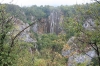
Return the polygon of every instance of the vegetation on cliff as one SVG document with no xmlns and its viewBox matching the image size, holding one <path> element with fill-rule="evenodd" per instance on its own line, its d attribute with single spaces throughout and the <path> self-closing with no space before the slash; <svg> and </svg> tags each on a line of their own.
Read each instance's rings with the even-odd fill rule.
<svg viewBox="0 0 100 66">
<path fill-rule="evenodd" d="M 60 6 L 56 7 L 50 6 L 38 6 L 34 5 L 30 7 L 20 7 L 16 5 L 6 4 L 0 4 L 0 66 L 40 66 L 63 66 L 67 65 L 68 59 L 68 57 L 62 55 L 62 50 L 68 50 L 72 48 L 73 47 L 68 44 L 66 44 L 69 39 L 73 36 L 75 37 L 75 40 L 77 48 L 74 45 L 74 49 L 78 50 L 77 53 L 86 54 L 90 49 L 86 49 L 92 47 L 92 49 L 93 51 L 94 49 L 97 55 L 96 57 L 92 58 L 91 63 L 79 63 L 75 65 L 79 66 L 94 65 L 100 66 L 100 43 L 100 32 L 99 34 L 100 29 L 100 25 L 99 20 L 100 22 L 100 16 L 99 12 L 100 8 L 100 4 L 98 3 L 91 3 L 89 4 L 78 5 L 68 6 Z M 30 29 L 30 33 L 28 33 L 32 38 L 36 40 L 36 42 L 29 42 L 21 40 L 18 36 L 21 36 L 22 34 L 21 32 L 27 33 L 27 31 L 25 32 L 23 31 L 34 24 L 36 22 L 32 22 L 32 19 L 35 19 L 37 23 L 37 24 L 44 21 L 40 20 L 43 18 L 49 18 L 50 14 L 54 14 L 52 13 L 54 10 L 57 11 L 62 14 L 63 22 L 63 23 L 59 24 L 63 27 L 62 28 L 63 31 L 57 35 L 52 33 L 46 33 L 42 34 L 36 33 L 31 30 Z M 13 36 L 13 27 L 17 28 L 14 26 L 14 22 L 13 17 L 21 20 L 26 23 L 25 24 L 29 23 L 30 24 L 20 31 L 19 31 L 17 35 Z M 69 57 L 73 55 L 77 52 L 73 52 Z M 58 12 L 53 12 L 56 13 Z M 8 14 L 9 12 L 9 16 Z M 22 24 L 24 24 L 23 22 Z M 26 35 L 25 33 L 24 35 Z M 23 28 L 23 25 L 22 26 Z M 39 28 L 39 25 L 38 26 Z"/>
</svg>

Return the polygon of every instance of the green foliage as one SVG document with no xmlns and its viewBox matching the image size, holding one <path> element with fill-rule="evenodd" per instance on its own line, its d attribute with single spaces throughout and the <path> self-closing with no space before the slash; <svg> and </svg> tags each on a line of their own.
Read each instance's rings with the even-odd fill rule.
<svg viewBox="0 0 100 66">
<path fill-rule="evenodd" d="M 91 4 L 68 6 L 63 6 L 55 7 L 47 6 L 43 6 L 37 7 L 39 6 L 34 5 L 30 7 L 18 7 L 20 6 L 6 4 L 7 9 L 4 5 L 0 5 L 0 66 L 15 66 L 13 65 L 22 66 L 57 66 L 65 66 L 65 63 L 67 63 L 67 61 L 63 56 L 62 58 L 61 51 L 62 49 L 64 44 L 66 44 L 66 38 L 67 40 L 71 37 L 73 36 L 82 37 L 79 39 L 82 39 L 83 43 L 79 41 L 77 44 L 81 44 L 80 49 L 81 50 L 82 48 L 82 50 L 90 43 L 95 43 L 95 41 L 96 41 L 98 48 L 100 45 L 100 32 L 99 34 L 100 28 L 100 13 L 99 15 L 100 8 L 100 4 L 95 3 Z M 40 20 L 42 19 L 40 18 L 48 18 L 48 17 L 53 9 L 61 11 L 64 17 L 64 22 L 63 26 L 66 33 L 66 35 L 61 35 L 63 34 L 58 35 L 52 34 L 45 34 L 41 35 L 35 34 L 35 37 L 37 41 L 36 45 L 37 43 L 36 49 L 39 51 L 37 51 L 33 54 L 28 50 L 32 47 L 34 48 L 33 44 L 32 43 L 28 43 L 23 41 L 20 41 L 16 40 L 15 45 L 12 49 L 10 46 L 11 39 L 9 35 L 8 37 L 8 31 L 9 33 L 12 28 L 12 23 L 10 22 L 7 23 L 8 18 L 9 18 L 8 14 L 6 14 L 6 10 L 10 15 L 14 15 L 17 18 L 21 19 L 21 20 L 30 24 L 32 20 L 31 21 L 32 15 L 35 19 Z M 96 25 L 95 24 L 94 30 L 89 31 L 84 29 L 83 26 L 84 22 L 88 17 L 93 19 L 94 20 Z M 86 63 L 82 63 L 84 64 L 79 64 L 76 66 L 86 66 Z M 93 59 L 92 61 L 94 66 L 96 64 L 95 60 Z M 13 50 L 10 54 L 8 52 L 10 48 Z M 34 37 L 33 34 L 32 36 Z"/>
<path fill-rule="evenodd" d="M 9 14 L 12 15 L 16 17 L 17 18 L 18 18 L 24 22 L 26 22 L 30 24 L 32 20 L 31 19 L 33 16 L 36 20 L 40 20 L 42 18 L 46 18 L 50 15 L 51 7 L 52 6 L 39 6 L 41 7 L 34 5 L 30 7 L 22 7 L 22 8 L 16 5 L 10 4 L 6 4 L 7 7 L 6 8 L 7 13 L 11 13 Z"/>
<path fill-rule="evenodd" d="M 71 17 L 67 17 L 66 16 L 65 21 L 63 25 L 64 30 L 66 31 L 66 38 L 67 40 L 73 36 L 77 35 L 78 32 L 79 34 L 79 30 L 82 30 L 82 24 L 77 22 L 76 20 Z"/>
<path fill-rule="evenodd" d="M 62 39 L 60 35 L 58 35 L 58 36 L 54 34 L 46 34 L 42 35 L 42 36 L 38 38 L 38 43 L 37 41 L 38 47 L 39 50 L 46 49 L 50 49 L 54 50 L 58 52 L 62 52 L 61 51 L 63 47 L 65 39 L 64 41 L 64 38 L 65 36 L 62 37 Z"/>
<path fill-rule="evenodd" d="M 0 66 L 10 66 L 14 65 L 15 58 L 15 54 L 9 53 L 10 50 L 8 49 L 12 48 L 10 46 L 10 41 L 11 41 L 8 35 L 8 33 L 11 29 L 12 28 L 12 24 L 11 20 L 9 16 L 6 12 L 5 9 L 5 5 L 0 5 Z"/>
<path fill-rule="evenodd" d="M 35 59 L 34 63 L 35 61 L 34 66 L 47 66 L 46 61 L 47 60 L 41 59 Z"/>
<path fill-rule="evenodd" d="M 93 50 L 94 49 L 95 50 L 97 55 L 98 55 L 96 62 L 100 65 L 99 61 L 100 63 L 99 53 L 100 55 L 100 49 L 98 49 L 100 46 L 100 35 L 99 30 L 100 32 L 100 26 L 99 21 L 100 19 L 99 14 L 100 16 L 99 12 L 100 6 L 99 8 L 100 4 L 94 3 L 90 3 L 92 4 L 75 5 L 78 7 L 76 9 L 77 15 L 73 13 L 74 18 L 70 16 L 71 17 L 67 17 L 66 16 L 64 25 L 66 32 L 66 34 L 67 38 L 71 38 L 69 37 L 74 36 L 78 38 L 74 39 L 78 42 L 76 43 L 77 45 L 80 49 L 81 50 L 83 51 L 80 53 L 84 53 L 84 49 L 85 50 L 87 46 L 91 46 Z M 96 24 L 92 25 L 90 24 L 92 23 L 89 23 L 91 27 L 91 29 L 89 30 L 83 27 L 84 22 L 88 19 L 90 18 L 94 20 L 92 21 L 96 21 L 94 23 Z M 83 64 L 79 64 L 79 66 L 82 66 L 80 65 L 85 66 L 87 66 Z M 94 60 L 93 63 L 95 63 Z"/>
<path fill-rule="evenodd" d="M 76 65 L 78 66 L 87 66 L 87 63 L 80 63 L 78 64 Z"/>
<path fill-rule="evenodd" d="M 39 50 L 46 48 L 51 48 L 54 43 L 52 41 L 58 38 L 56 37 L 58 36 L 51 34 L 46 34 L 42 35 L 42 36 L 38 38 L 38 43 L 37 41 L 38 47 Z"/>
<path fill-rule="evenodd" d="M 65 60 L 63 56 L 62 58 L 61 52 L 64 44 L 65 44 L 66 40 L 65 39 L 65 35 L 61 35 L 61 34 L 57 36 L 58 35 L 52 34 L 43 34 L 42 36 L 38 36 L 38 39 L 37 43 L 38 49 L 40 53 L 40 54 L 36 56 L 38 59 L 42 59 L 40 58 L 45 59 L 46 62 L 45 63 L 50 66 L 54 66 L 52 65 L 56 66 L 60 66 L 59 65 L 63 66 L 65 64 Z M 59 59 L 60 59 L 60 60 L 59 61 Z"/>
<path fill-rule="evenodd" d="M 58 7 L 62 12 L 65 17 L 74 17 L 74 15 L 77 15 L 76 6 L 77 5 L 67 6 L 68 5 L 64 6 L 62 5 Z"/>
<path fill-rule="evenodd" d="M 64 66 L 65 62 L 65 59 L 62 57 L 61 52 L 62 49 L 64 44 L 65 44 L 65 36 L 61 35 L 58 36 L 54 34 L 45 34 L 36 38 L 37 40 L 37 45 L 38 49 L 37 47 L 36 49 L 40 51 L 41 52 L 36 51 L 38 52 L 34 54 L 31 53 L 30 48 L 35 48 L 34 45 L 33 47 L 34 44 L 18 40 L 18 37 L 14 42 L 14 46 L 11 46 L 12 39 L 13 37 L 10 32 L 13 26 L 12 22 L 8 20 L 10 19 L 10 17 L 6 12 L 6 11 L 10 13 L 10 15 L 13 15 L 18 18 L 24 21 L 24 20 L 29 21 L 30 24 L 30 19 L 28 19 L 25 17 L 23 17 L 27 14 L 28 17 L 33 16 L 34 16 L 38 19 L 45 18 L 49 16 L 50 12 L 50 10 L 53 8 L 48 6 L 42 7 L 43 6 L 37 7 L 38 6 L 33 6 L 29 8 L 29 12 L 28 10 L 27 12 L 28 8 L 23 9 L 23 11 L 26 10 L 25 13 L 26 14 L 23 14 L 21 8 L 18 6 L 11 5 L 5 4 L 8 5 L 6 9 L 4 5 L 0 5 L 0 11 L 1 9 L 0 14 L 0 66 L 34 66 L 32 65 L 36 66 L 40 66 L 39 65 L 43 66 L 47 66 L 49 63 L 49 66 Z M 38 36 L 36 33 L 36 37 Z"/>
<path fill-rule="evenodd" d="M 22 8 L 17 5 L 10 4 L 6 4 L 6 9 L 7 13 L 11 14 L 10 15 L 15 17 L 23 21 L 23 22 L 27 22 L 27 20 L 26 15 L 25 15 L 23 10 L 22 9 Z"/>
<path fill-rule="evenodd" d="M 19 40 L 15 43 L 17 43 L 14 47 L 16 55 L 17 55 L 16 62 L 16 66 L 30 66 L 28 65 L 33 66 L 34 62 L 34 58 L 33 54 L 32 54 L 30 49 L 32 48 L 30 47 L 34 47 L 33 44 L 28 42 L 29 43 L 22 41 Z"/>
<path fill-rule="evenodd" d="M 43 18 L 48 17 L 50 13 L 50 8 L 49 10 L 50 6 L 43 6 L 45 7 L 41 6 L 39 7 L 35 5 L 34 5 L 30 7 L 23 7 L 23 11 L 25 12 L 26 16 L 28 16 L 28 18 L 26 19 L 30 20 L 30 16 L 35 16 L 36 19 L 39 19 Z"/>
<path fill-rule="evenodd" d="M 99 66 L 98 61 L 97 63 L 97 58 L 93 58 L 90 65 L 93 66 Z"/>
</svg>

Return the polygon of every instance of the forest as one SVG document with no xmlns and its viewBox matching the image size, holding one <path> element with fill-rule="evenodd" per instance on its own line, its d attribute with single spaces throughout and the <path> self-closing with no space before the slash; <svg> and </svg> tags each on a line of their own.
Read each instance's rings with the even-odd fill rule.
<svg viewBox="0 0 100 66">
<path fill-rule="evenodd" d="M 47 5 L 43 6 L 42 5 L 40 6 L 35 5 L 28 7 L 21 7 L 17 5 L 11 4 L 0 4 L 0 66 L 100 66 L 100 22 L 100 2 L 96 0 L 92 3 L 81 4 L 71 5 L 72 6 L 64 5 L 58 6 L 56 7 Z"/>
</svg>

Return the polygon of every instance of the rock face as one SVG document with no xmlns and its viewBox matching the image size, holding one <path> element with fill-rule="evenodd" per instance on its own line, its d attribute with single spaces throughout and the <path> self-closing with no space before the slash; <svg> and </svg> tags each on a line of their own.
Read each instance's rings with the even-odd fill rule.
<svg viewBox="0 0 100 66">
<path fill-rule="evenodd" d="M 30 25 L 28 23 L 24 23 L 24 22 L 18 19 L 15 18 L 13 19 L 14 23 L 13 36 L 17 35 L 18 33 L 26 27 Z M 28 28 L 21 33 L 20 36 L 18 36 L 20 40 L 22 40 L 28 42 L 35 42 L 30 36 L 30 27 Z"/>
<path fill-rule="evenodd" d="M 62 51 L 62 55 L 66 57 L 70 57 L 72 55 L 74 54 L 72 53 L 76 54 L 77 48 L 76 50 L 77 47 L 75 43 L 74 42 L 75 37 L 73 37 L 69 39 L 67 43 L 64 47 Z M 74 52 L 75 52 L 76 53 L 74 53 Z"/>
<path fill-rule="evenodd" d="M 67 47 L 67 49 L 63 49 L 62 52 L 62 54 L 63 56 L 68 58 L 68 66 L 77 66 L 77 64 L 82 63 L 86 63 L 87 66 L 91 61 L 92 59 L 93 58 L 97 56 L 94 50 L 92 49 L 91 49 L 86 52 L 85 53 L 85 54 L 80 53 L 80 48 L 78 48 L 75 41 L 76 39 L 75 38 L 77 37 L 74 37 L 70 38 L 66 45 Z M 83 50 L 87 49 L 86 50 L 89 48 L 92 48 L 90 47 L 87 47 Z M 65 48 L 66 48 L 66 47 L 65 46 Z M 89 56 L 88 57 L 88 55 L 89 55 Z M 92 57 L 92 58 L 91 59 L 91 57 Z"/>
<path fill-rule="evenodd" d="M 54 12 L 53 10 L 49 17 L 50 30 L 50 33 L 56 33 L 56 34 L 60 33 L 62 29 L 60 24 L 62 24 L 63 20 L 63 18 L 61 12 L 58 11 L 58 12 L 54 10 Z"/>
<path fill-rule="evenodd" d="M 68 58 L 68 66 L 77 66 L 77 64 L 79 64 L 79 63 L 85 63 L 87 65 L 90 64 L 91 61 L 92 59 L 93 58 L 96 57 L 95 51 L 92 50 L 92 51 L 88 51 L 86 54 L 75 54 L 75 55 L 73 55 Z M 88 54 L 88 55 L 85 55 Z M 91 57 L 93 57 L 91 58 Z M 89 56 L 88 55 L 89 55 Z"/>
<path fill-rule="evenodd" d="M 83 27 L 87 30 L 94 30 L 95 24 L 95 23 L 92 18 L 89 18 L 84 22 Z"/>
<path fill-rule="evenodd" d="M 83 36 L 86 37 L 84 35 L 78 38 L 78 37 L 76 38 L 76 37 L 72 37 L 68 40 L 68 42 L 67 42 L 67 47 L 69 46 L 70 47 L 70 49 L 67 48 L 67 49 L 64 49 L 62 50 L 62 55 L 68 58 L 68 66 L 77 66 L 77 64 L 84 63 L 87 65 L 91 62 L 92 58 L 97 57 L 97 55 L 96 55 L 95 51 L 93 49 L 91 46 L 87 45 L 84 47 L 84 49 L 80 50 L 81 47 L 82 47 L 82 44 L 81 44 L 82 42 L 80 42 L 79 40 L 77 40 L 77 38 L 81 40 L 84 40 L 82 39 L 83 38 Z M 92 18 L 87 18 L 83 24 L 83 26 L 85 28 L 85 30 L 94 30 L 94 27 L 95 27 L 95 23 Z M 82 52 L 86 52 L 83 55 Z M 93 57 L 91 58 L 91 57 Z M 81 46 L 80 45 L 81 45 Z M 65 47 L 66 48 L 66 47 Z"/>
<path fill-rule="evenodd" d="M 41 18 L 38 23 L 35 24 L 32 28 L 33 31 L 37 33 L 54 33 L 59 34 L 62 30 L 61 24 L 63 23 L 63 16 L 61 12 L 56 10 L 53 10 L 47 18 Z M 35 21 L 34 19 L 33 22 Z"/>
</svg>

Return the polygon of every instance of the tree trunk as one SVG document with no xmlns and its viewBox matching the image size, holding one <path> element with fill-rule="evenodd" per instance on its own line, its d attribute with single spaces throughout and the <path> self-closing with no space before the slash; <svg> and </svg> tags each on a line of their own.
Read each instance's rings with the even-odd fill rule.
<svg viewBox="0 0 100 66">
<path fill-rule="evenodd" d="M 98 65 L 100 66 L 100 57 L 99 56 L 97 57 L 98 61 Z"/>
</svg>

